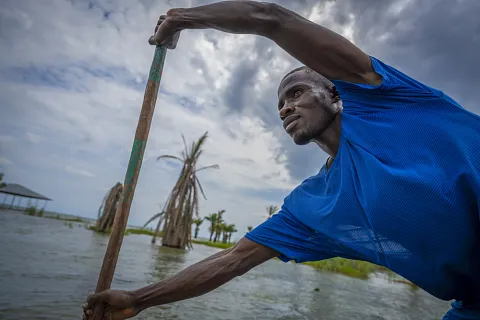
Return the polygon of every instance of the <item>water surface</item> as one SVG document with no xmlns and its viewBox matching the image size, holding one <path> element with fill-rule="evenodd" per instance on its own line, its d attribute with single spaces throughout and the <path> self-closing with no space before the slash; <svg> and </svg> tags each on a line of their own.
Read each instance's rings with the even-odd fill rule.
<svg viewBox="0 0 480 320">
<path fill-rule="evenodd" d="M 212 292 L 197 298 L 146 310 L 136 318 L 145 320 L 162 319 L 210 319 L 214 320 L 269 319 L 332 319 L 418 320 L 441 319 L 449 308 L 449 303 L 435 298 L 421 290 L 413 290 L 402 284 L 392 284 L 380 279 L 365 281 L 317 271 L 307 266 L 290 264 L 272 260 Z M 0 319 L 81 319 L 81 305 L 90 291 L 94 290 L 106 247 L 109 238 L 87 230 L 81 223 L 72 223 L 71 227 L 63 221 L 27 216 L 17 212 L 0 211 Z M 185 252 L 150 244 L 150 237 L 142 235 L 128 235 L 124 239 L 112 287 L 119 289 L 135 289 L 158 281 L 220 250 L 195 244 L 194 250 Z"/>
</svg>

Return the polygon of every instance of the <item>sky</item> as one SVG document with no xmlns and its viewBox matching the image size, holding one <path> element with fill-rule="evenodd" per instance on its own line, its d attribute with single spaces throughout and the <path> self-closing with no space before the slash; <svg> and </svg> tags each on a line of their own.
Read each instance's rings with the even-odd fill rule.
<svg viewBox="0 0 480 320">
<path fill-rule="evenodd" d="M 59 212 L 94 218 L 105 193 L 118 181 L 123 182 L 154 50 L 147 42 L 159 16 L 174 7 L 190 7 L 215 2 L 202 0 L 44 0 L 40 1 L 4 0 L 0 10 L 0 171 L 4 172 L 6 182 L 21 184 L 52 199 L 47 208 Z M 224 209 L 226 222 L 235 224 L 239 231 L 233 238 L 240 238 L 250 226 L 256 226 L 265 220 L 267 205 L 281 206 L 283 199 L 299 183 L 320 170 L 327 157 L 314 145 L 296 146 L 284 131 L 276 109 L 276 90 L 283 75 L 301 64 L 268 39 L 249 35 L 234 35 L 212 30 L 185 30 L 176 49 L 168 51 L 154 117 L 128 224 L 140 225 L 161 209 L 179 173 L 180 167 L 172 162 L 156 159 L 163 154 L 179 155 L 183 149 L 182 133 L 189 144 L 208 130 L 208 137 L 199 165 L 219 164 L 220 169 L 206 170 L 198 173 L 208 200 L 200 201 L 200 217 Z M 449 95 L 470 111 L 479 114 L 480 34 L 480 0 L 439 0 L 435 1 L 393 0 L 339 0 L 333 1 L 279 0 L 273 1 L 343 35 L 368 54 Z M 203 223 L 200 236 L 208 236 L 207 224 Z"/>
</svg>

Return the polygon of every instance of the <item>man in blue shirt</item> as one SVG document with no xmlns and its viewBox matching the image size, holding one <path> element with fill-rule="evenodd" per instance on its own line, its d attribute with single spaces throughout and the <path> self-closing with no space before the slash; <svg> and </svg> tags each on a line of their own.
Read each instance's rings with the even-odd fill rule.
<svg viewBox="0 0 480 320">
<path fill-rule="evenodd" d="M 110 290 L 89 297 L 84 307 L 87 316 L 96 302 L 107 302 L 115 320 L 134 316 L 146 308 L 190 298 L 206 293 L 274 257 L 287 261 L 305 262 L 340 257 L 367 261 L 390 268 L 441 300 L 455 300 L 445 319 L 480 319 L 480 226 L 479 221 L 480 189 L 480 117 L 464 109 L 448 96 L 409 77 L 396 69 L 365 53 L 341 36 L 278 5 L 248 1 L 226 1 L 194 8 L 170 10 L 166 16 L 161 16 L 151 43 L 175 48 L 181 30 L 211 28 L 233 33 L 255 34 L 268 37 L 306 66 L 289 72 L 281 81 L 278 91 L 278 111 L 284 127 L 295 143 L 301 145 L 314 142 L 330 156 L 317 175 L 305 180 L 286 197 L 280 212 L 250 232 L 234 247 L 218 253 L 159 283 L 130 292 Z"/>
</svg>

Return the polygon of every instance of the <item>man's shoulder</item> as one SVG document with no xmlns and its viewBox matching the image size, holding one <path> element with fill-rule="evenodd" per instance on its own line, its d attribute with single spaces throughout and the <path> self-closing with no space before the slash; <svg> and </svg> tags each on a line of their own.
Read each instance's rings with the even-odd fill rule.
<svg viewBox="0 0 480 320">
<path fill-rule="evenodd" d="M 342 100 L 345 112 L 356 114 L 369 114 L 398 108 L 424 101 L 441 98 L 443 97 L 443 92 L 432 87 L 399 70 L 394 66 L 386 63 L 375 57 L 370 57 L 372 61 L 372 65 L 376 73 L 380 75 L 382 79 L 381 83 L 377 85 L 373 85 L 352 83 L 342 81 L 332 80 L 338 91 Z"/>
<path fill-rule="evenodd" d="M 285 199 L 287 203 L 294 198 L 297 200 L 299 196 L 308 196 L 308 190 L 313 188 L 317 189 L 323 185 L 324 183 L 325 167 L 326 169 L 325 163 L 318 173 L 309 177 L 305 179 L 295 187 Z"/>
</svg>

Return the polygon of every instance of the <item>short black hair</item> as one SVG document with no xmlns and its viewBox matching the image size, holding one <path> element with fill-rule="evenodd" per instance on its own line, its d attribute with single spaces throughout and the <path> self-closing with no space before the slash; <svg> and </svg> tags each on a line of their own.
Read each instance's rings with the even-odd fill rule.
<svg viewBox="0 0 480 320">
<path fill-rule="evenodd" d="M 323 85 L 327 88 L 330 88 L 334 86 L 334 85 L 331 81 L 312 69 L 306 66 L 301 66 L 292 70 L 285 75 L 280 82 L 280 83 L 284 81 L 286 77 L 287 77 L 292 74 L 300 71 L 304 71 L 316 81 L 317 81 Z"/>
</svg>

